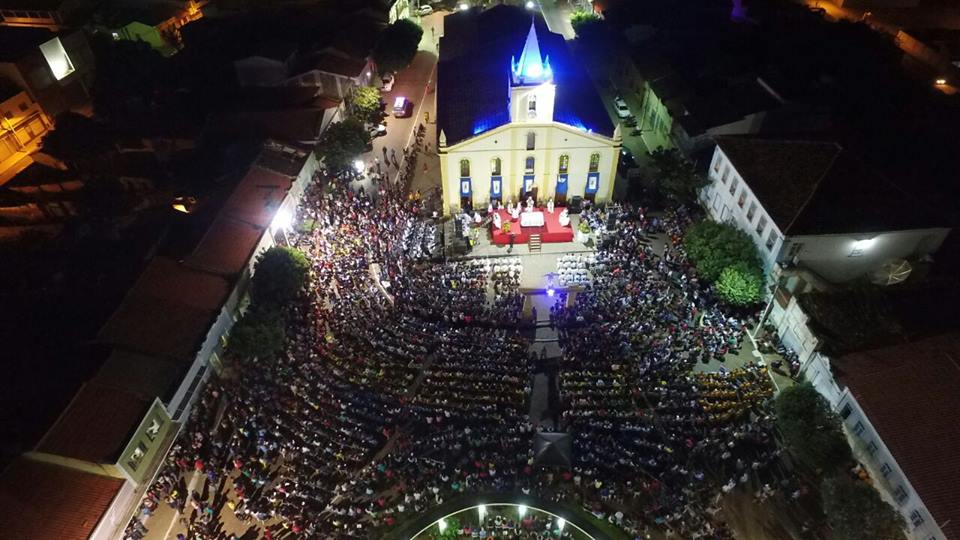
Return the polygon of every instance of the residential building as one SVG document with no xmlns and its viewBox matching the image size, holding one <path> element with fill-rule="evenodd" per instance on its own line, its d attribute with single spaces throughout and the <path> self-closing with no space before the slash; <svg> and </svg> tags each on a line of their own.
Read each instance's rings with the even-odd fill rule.
<svg viewBox="0 0 960 540">
<path fill-rule="evenodd" d="M 33 100 L 27 92 L 0 75 L 0 174 L 4 173 L 8 168 L 14 166 L 18 156 L 23 157 L 37 148 L 43 136 L 51 126 L 51 122 L 37 102 Z"/>
<path fill-rule="evenodd" d="M 268 138 L 313 148 L 329 125 L 341 121 L 346 115 L 344 100 L 321 96 L 318 89 L 310 86 L 280 86 L 276 87 L 242 88 L 233 96 L 224 96 L 225 108 L 209 116 L 204 131 L 205 135 L 224 135 L 245 136 L 257 139 Z"/>
<path fill-rule="evenodd" d="M 0 5 L 0 25 L 5 26 L 45 28 L 50 30 L 57 31 L 69 27 L 77 27 L 81 25 L 85 16 L 89 14 L 96 5 L 96 0 L 1 0 Z"/>
<path fill-rule="evenodd" d="M 276 216 L 291 216 L 319 165 L 312 152 L 268 139 L 227 198 L 184 216 L 189 246 L 161 247 L 99 333 L 98 341 L 111 350 L 97 374 L 85 384 L 39 443 L 0 474 L 0 529 L 23 540 L 70 539 L 118 539 L 167 454 L 206 379 L 223 368 L 221 358 L 231 326 L 240 315 L 256 256 L 273 244 L 289 221 Z"/>
<path fill-rule="evenodd" d="M 332 52 L 323 52 L 310 55 L 300 59 L 285 84 L 291 85 L 316 87 L 322 95 L 342 100 L 349 96 L 354 88 L 361 86 L 370 86 L 376 79 L 376 65 L 370 57 L 356 58 Z"/>
<path fill-rule="evenodd" d="M 561 35 L 550 33 L 539 15 L 531 22 L 530 14 L 523 9 L 502 5 L 483 11 L 467 10 L 444 17 L 445 33 L 440 42 L 437 91 L 438 143 L 445 215 L 498 201 L 536 199 L 541 205 L 551 198 L 560 206 L 577 197 L 604 203 L 611 198 L 621 143 L 619 127 L 614 127 L 587 74 L 573 59 Z"/>
<path fill-rule="evenodd" d="M 891 260 L 925 258 L 935 253 L 949 232 L 946 221 L 835 142 L 784 140 L 753 137 L 720 137 L 708 169 L 709 184 L 701 191 L 701 201 L 712 219 L 733 223 L 754 240 L 768 276 L 774 272 L 776 266 L 800 266 L 831 283 L 847 282 L 869 274 Z"/>
<path fill-rule="evenodd" d="M 69 31 L 58 34 L 44 28 L 22 28 L 0 27 L 0 75 L 8 79 L 28 93 L 51 118 L 63 111 L 85 107 L 89 101 L 89 91 L 93 84 L 94 74 L 94 59 L 87 40 L 82 31 Z"/>
<path fill-rule="evenodd" d="M 180 29 L 185 25 L 203 17 L 201 8 L 207 1 L 185 0 L 150 0 L 146 2 L 128 0 L 105 6 L 96 14 L 94 26 L 110 33 L 114 39 L 145 42 L 165 56 L 173 55 L 182 45 Z"/>
<path fill-rule="evenodd" d="M 960 540 L 960 467 L 956 464 L 960 451 L 960 441 L 954 417 L 960 403 L 960 334 L 950 333 L 913 342 L 847 354 L 832 361 L 833 375 L 828 371 L 824 377 L 832 381 L 835 391 L 826 394 L 832 407 L 839 413 L 857 459 L 866 465 L 876 486 L 895 509 L 903 516 L 909 536 L 913 540 Z"/>
<path fill-rule="evenodd" d="M 238 59 L 233 62 L 238 84 L 242 87 L 267 87 L 281 85 L 289 79 L 297 51 L 296 43 L 280 40 L 268 40 L 258 45 L 253 54 Z"/>
</svg>

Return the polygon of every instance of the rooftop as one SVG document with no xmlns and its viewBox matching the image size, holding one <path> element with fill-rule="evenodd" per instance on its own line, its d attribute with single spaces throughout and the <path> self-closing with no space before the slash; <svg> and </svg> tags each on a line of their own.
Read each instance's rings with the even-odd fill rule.
<svg viewBox="0 0 960 540">
<path fill-rule="evenodd" d="M 509 123 L 509 88 L 511 72 L 511 58 L 520 57 L 530 31 L 531 17 L 528 11 L 513 6 L 499 5 L 484 11 L 474 9 L 447 15 L 444 19 L 445 30 L 440 42 L 440 58 L 438 66 L 438 122 L 450 145 L 478 134 Z M 556 89 L 554 120 L 603 135 L 612 136 L 614 127 L 587 74 L 573 58 L 562 36 L 550 32 L 539 14 L 533 19 L 541 55 L 549 57 Z"/>
<path fill-rule="evenodd" d="M 314 70 L 349 77 L 358 77 L 362 74 L 367 62 L 363 59 L 349 58 L 331 53 L 318 53 L 320 54 L 309 55 L 298 62 L 293 74 L 298 75 Z"/>
<path fill-rule="evenodd" d="M 134 430 L 138 426 L 150 403 L 146 398 L 121 390 L 102 387 L 88 382 L 77 394 L 62 416 L 47 433 L 37 446 L 36 451 L 75 459 L 97 464 L 111 464 L 116 462 Z"/>
<path fill-rule="evenodd" d="M 79 471 L 50 464 L 19 458 L 0 474 L 0 528 L 6 537 L 22 540 L 87 540 L 123 484 L 123 480 Z"/>
<path fill-rule="evenodd" d="M 945 220 L 869 167 L 851 152 L 834 142 L 769 139 L 757 137 L 720 137 L 716 142 L 784 235 L 800 235 L 866 233 L 927 228 L 944 226 Z"/>
<path fill-rule="evenodd" d="M 955 415 L 960 406 L 960 334 L 951 333 L 918 342 L 851 354 L 834 361 L 841 382 L 848 387 L 935 520 L 949 538 L 960 538 L 960 463 L 960 431 L 956 427 Z"/>
<path fill-rule="evenodd" d="M 41 28 L 18 27 L 0 26 L 0 61 L 7 61 L 14 62 L 19 60 L 29 53 L 36 50 L 39 55 L 38 46 L 57 36 L 53 31 Z"/>
</svg>

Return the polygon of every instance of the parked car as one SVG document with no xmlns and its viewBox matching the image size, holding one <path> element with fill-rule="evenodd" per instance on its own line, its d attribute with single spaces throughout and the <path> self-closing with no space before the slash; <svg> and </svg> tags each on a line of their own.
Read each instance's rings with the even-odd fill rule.
<svg viewBox="0 0 960 540">
<path fill-rule="evenodd" d="M 421 5 L 418 10 L 419 15 L 423 16 L 432 14 L 433 12 L 433 7 L 429 5 Z"/>
<path fill-rule="evenodd" d="M 622 97 L 618 95 L 614 100 L 614 105 L 618 118 L 626 118 L 633 115 L 630 111 Z"/>
<path fill-rule="evenodd" d="M 381 80 L 382 84 L 381 91 L 386 92 L 390 92 L 394 86 L 395 80 L 395 76 L 392 74 L 388 74 L 383 76 Z"/>
<path fill-rule="evenodd" d="M 393 106 L 393 113 L 394 117 L 399 118 L 409 117 L 412 116 L 413 110 L 413 105 L 411 101 L 405 97 L 399 97 L 395 98 Z"/>
<path fill-rule="evenodd" d="M 374 126 L 370 128 L 370 136 L 373 138 L 385 135 L 387 130 L 386 123 L 381 123 Z"/>
</svg>

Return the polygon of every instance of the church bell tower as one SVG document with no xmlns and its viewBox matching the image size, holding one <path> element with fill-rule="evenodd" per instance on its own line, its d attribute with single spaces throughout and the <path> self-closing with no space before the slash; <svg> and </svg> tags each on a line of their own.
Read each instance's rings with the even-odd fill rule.
<svg viewBox="0 0 960 540">
<path fill-rule="evenodd" d="M 511 123 L 543 123 L 552 122 L 556 90 L 553 80 L 553 73 L 548 56 L 542 58 L 535 26 L 532 22 L 518 62 L 515 55 L 511 60 L 510 90 L 511 94 L 510 105 Z"/>
</svg>

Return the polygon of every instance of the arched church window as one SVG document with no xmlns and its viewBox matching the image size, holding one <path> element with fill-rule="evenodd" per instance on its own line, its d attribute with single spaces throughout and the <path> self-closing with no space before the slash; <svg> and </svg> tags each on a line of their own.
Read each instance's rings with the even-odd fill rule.
<svg viewBox="0 0 960 540">
<path fill-rule="evenodd" d="M 525 161 L 525 174 L 534 174 L 535 164 L 535 158 L 532 156 L 528 156 Z"/>
<path fill-rule="evenodd" d="M 496 157 L 491 159 L 491 176 L 501 176 L 501 167 L 502 163 L 500 157 Z"/>
<path fill-rule="evenodd" d="M 536 96 L 534 93 L 530 93 L 527 98 L 527 102 L 528 118 L 535 118 L 537 114 L 536 111 Z"/>
<path fill-rule="evenodd" d="M 589 172 L 599 172 L 600 157 L 600 153 L 593 153 L 590 157 L 589 168 Z"/>
<path fill-rule="evenodd" d="M 570 157 L 566 154 L 564 154 L 559 157 L 559 165 L 558 169 L 560 174 L 567 174 L 569 166 Z"/>
<path fill-rule="evenodd" d="M 536 132 L 528 132 L 526 139 L 526 150 L 534 150 L 536 142 Z"/>
<path fill-rule="evenodd" d="M 470 163 L 468 159 L 462 159 L 460 162 L 460 177 L 467 178 L 465 177 L 470 177 Z"/>
</svg>

